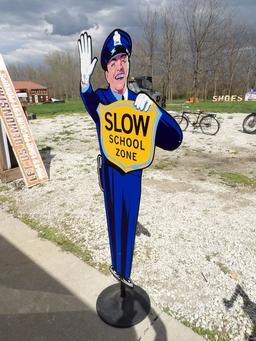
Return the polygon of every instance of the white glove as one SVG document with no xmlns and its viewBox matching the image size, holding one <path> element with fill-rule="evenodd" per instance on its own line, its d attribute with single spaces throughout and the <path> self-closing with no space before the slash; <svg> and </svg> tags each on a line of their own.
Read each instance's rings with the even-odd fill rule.
<svg viewBox="0 0 256 341">
<path fill-rule="evenodd" d="M 92 61 L 92 55 L 91 57 L 92 51 L 92 43 L 91 36 L 87 34 L 87 32 L 86 31 L 82 31 L 79 38 L 78 43 L 78 47 L 80 60 L 81 74 L 81 82 L 84 87 L 88 86 L 90 81 L 90 77 L 92 74 L 95 66 L 97 62 L 97 58 L 95 57 Z"/>
<path fill-rule="evenodd" d="M 136 109 L 143 111 L 148 111 L 150 107 L 153 102 L 149 96 L 143 93 L 140 93 L 136 98 L 134 105 L 135 105 Z"/>
</svg>

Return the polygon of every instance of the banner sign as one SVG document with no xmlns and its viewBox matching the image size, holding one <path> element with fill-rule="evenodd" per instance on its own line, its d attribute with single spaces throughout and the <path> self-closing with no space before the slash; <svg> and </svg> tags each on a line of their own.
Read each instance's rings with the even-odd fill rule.
<svg viewBox="0 0 256 341">
<path fill-rule="evenodd" d="M 134 102 L 129 100 L 127 101 L 122 100 L 106 105 L 100 104 L 97 110 L 99 114 L 100 118 L 101 144 L 106 158 L 127 173 L 133 170 L 145 168 L 150 165 L 153 160 L 155 147 L 155 137 L 157 125 L 161 114 L 156 105 L 151 105 L 150 110 L 143 112 L 135 108 Z"/>
<path fill-rule="evenodd" d="M 256 101 L 256 89 L 250 89 L 245 95 L 245 101 Z"/>
<path fill-rule="evenodd" d="M 0 112 L 1 120 L 3 124 L 21 171 L 26 185 L 29 187 L 47 181 L 48 177 L 43 163 L 37 147 L 33 138 L 28 122 L 16 93 L 10 77 L 7 70 L 2 56 L 0 54 Z"/>
</svg>

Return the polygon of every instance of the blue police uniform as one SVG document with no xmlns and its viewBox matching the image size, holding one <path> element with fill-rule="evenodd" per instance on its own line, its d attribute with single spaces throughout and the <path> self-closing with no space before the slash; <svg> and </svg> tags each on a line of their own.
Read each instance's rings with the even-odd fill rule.
<svg viewBox="0 0 256 341">
<path fill-rule="evenodd" d="M 117 274 L 126 279 L 130 278 L 137 222 L 141 192 L 141 182 L 142 170 L 136 170 L 126 173 L 108 160 L 105 156 L 102 148 L 100 134 L 100 121 L 97 108 L 100 103 L 107 105 L 121 99 L 120 95 L 112 91 L 109 86 L 107 89 L 99 89 L 94 92 L 91 85 L 86 89 L 81 89 L 81 96 L 88 113 L 90 114 L 96 125 L 100 149 L 102 157 L 102 167 L 101 172 L 108 229 L 110 245 L 112 265 Z M 173 118 L 165 111 L 159 107 L 161 115 L 158 125 L 155 140 L 155 145 L 166 150 L 173 150 L 179 147 L 182 141 L 182 132 L 179 126 Z M 129 34 L 119 29 L 113 31 L 106 40 L 103 47 L 101 55 L 101 63 L 104 70 L 106 70 L 108 61 L 115 55 L 119 53 L 127 53 L 129 56 L 131 52 L 131 40 Z M 128 89 L 128 100 L 136 100 L 137 94 Z"/>
</svg>

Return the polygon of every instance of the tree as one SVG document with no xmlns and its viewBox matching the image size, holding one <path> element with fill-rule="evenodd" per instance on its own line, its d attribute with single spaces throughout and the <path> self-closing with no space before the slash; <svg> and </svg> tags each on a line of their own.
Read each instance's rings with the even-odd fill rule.
<svg viewBox="0 0 256 341">
<path fill-rule="evenodd" d="M 173 95 L 174 75 L 174 67 L 175 63 L 178 59 L 178 57 L 180 36 L 178 33 L 178 24 L 176 20 L 175 10 L 170 6 L 166 7 L 162 10 L 161 17 L 162 26 L 161 29 L 161 61 L 159 61 L 162 66 L 164 76 L 166 80 L 166 92 L 168 100 L 172 100 Z"/>
<path fill-rule="evenodd" d="M 183 0 L 182 5 L 182 11 L 185 27 L 185 31 L 187 35 L 187 42 L 191 53 L 193 78 L 193 93 L 194 97 L 198 96 L 200 78 L 202 71 L 202 63 L 209 53 L 213 54 L 214 50 L 211 48 L 214 46 L 216 50 L 216 42 L 214 38 L 216 35 L 216 31 L 219 31 L 223 20 L 223 9 L 220 0 L 195 0 L 187 1 Z"/>
<path fill-rule="evenodd" d="M 243 53 L 246 48 L 248 40 L 247 39 L 247 30 L 245 26 L 239 25 L 230 18 L 228 21 L 226 32 L 227 42 L 226 47 L 223 52 L 225 56 L 227 76 L 227 89 L 228 95 L 232 94 L 235 76 L 239 69 L 239 65 L 243 55 Z"/>
<path fill-rule="evenodd" d="M 51 97 L 69 98 L 78 97 L 80 77 L 78 61 L 77 54 L 70 51 L 62 52 L 64 51 L 55 51 L 45 56 L 45 64 L 47 77 L 47 81 Z"/>
<path fill-rule="evenodd" d="M 148 7 L 147 6 L 146 12 L 142 14 L 140 14 L 140 20 L 143 30 L 143 43 L 146 56 L 145 63 L 146 61 L 147 69 L 147 76 L 151 76 L 153 81 L 154 79 L 154 61 L 155 53 L 157 49 L 157 41 L 158 37 L 157 30 L 158 14 L 156 10 L 153 10 Z"/>
</svg>

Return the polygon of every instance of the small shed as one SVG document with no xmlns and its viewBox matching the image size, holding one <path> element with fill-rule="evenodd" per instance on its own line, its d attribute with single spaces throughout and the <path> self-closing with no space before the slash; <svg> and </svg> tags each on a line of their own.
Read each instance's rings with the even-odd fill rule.
<svg viewBox="0 0 256 341">
<path fill-rule="evenodd" d="M 48 102 L 49 99 L 48 88 L 42 85 L 35 83 L 31 81 L 13 81 L 14 86 L 17 94 L 27 94 L 27 99 L 28 103 L 39 103 Z"/>
</svg>

